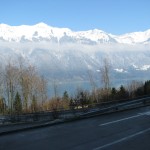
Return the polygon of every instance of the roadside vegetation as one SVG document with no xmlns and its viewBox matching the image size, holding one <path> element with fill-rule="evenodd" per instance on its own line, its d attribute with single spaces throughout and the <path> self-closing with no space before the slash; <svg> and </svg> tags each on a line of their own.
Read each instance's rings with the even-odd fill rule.
<svg viewBox="0 0 150 150">
<path fill-rule="evenodd" d="M 119 88 L 113 87 L 110 86 L 110 65 L 107 59 L 104 59 L 102 67 L 100 68 L 100 72 L 101 84 L 103 84 L 103 88 L 96 88 L 94 80 L 90 72 L 88 73 L 89 77 L 93 90 L 91 91 L 87 91 L 83 89 L 78 89 L 74 95 L 75 96 L 69 96 L 68 92 L 64 91 L 63 97 L 57 96 L 57 86 L 58 85 L 54 84 L 54 89 L 55 93 L 54 97 L 48 98 L 47 94 L 48 90 L 47 86 L 48 82 L 43 76 L 40 76 L 36 68 L 24 61 L 20 58 L 17 62 L 9 62 L 5 67 L 1 67 L 0 72 L 0 114 L 20 115 L 20 114 L 40 112 L 48 111 L 52 111 L 56 116 L 55 112 L 62 110 L 73 110 L 83 108 L 88 108 L 93 107 L 102 103 L 111 101 L 113 102 L 121 100 L 133 99 L 140 96 L 144 96 L 150 94 L 150 81 L 141 82 L 139 81 L 133 81 L 126 86 L 121 85 Z"/>
</svg>

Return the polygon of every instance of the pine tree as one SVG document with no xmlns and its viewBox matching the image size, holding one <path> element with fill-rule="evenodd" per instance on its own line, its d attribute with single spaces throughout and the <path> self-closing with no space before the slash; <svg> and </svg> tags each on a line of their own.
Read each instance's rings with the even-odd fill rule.
<svg viewBox="0 0 150 150">
<path fill-rule="evenodd" d="M 144 93 L 145 95 L 150 94 L 150 81 L 149 80 L 145 82 L 144 87 Z"/>
<path fill-rule="evenodd" d="M 63 98 L 64 100 L 68 100 L 69 98 L 68 92 L 66 90 L 63 94 Z"/>
<path fill-rule="evenodd" d="M 114 86 L 111 90 L 111 96 L 112 100 L 118 99 L 117 98 L 117 91 L 115 87 Z"/>
<path fill-rule="evenodd" d="M 128 98 L 128 93 L 124 87 L 123 85 L 120 86 L 119 95 L 120 99 L 124 99 Z"/>
<path fill-rule="evenodd" d="M 22 111 L 22 105 L 20 96 L 18 92 L 17 92 L 15 97 L 14 106 L 14 110 L 16 114 L 20 114 Z"/>
</svg>

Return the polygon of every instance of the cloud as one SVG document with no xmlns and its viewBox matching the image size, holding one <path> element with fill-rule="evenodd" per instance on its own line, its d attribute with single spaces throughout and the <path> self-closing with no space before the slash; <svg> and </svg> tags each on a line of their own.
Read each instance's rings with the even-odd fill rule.
<svg viewBox="0 0 150 150">
<path fill-rule="evenodd" d="M 150 50 L 150 44 L 134 44 L 136 45 L 113 43 L 103 43 L 91 45 L 90 44 L 74 43 L 67 43 L 67 42 L 63 44 L 59 44 L 59 43 L 43 41 L 44 42 L 26 42 L 22 43 L 12 42 L 6 42 L 0 41 L 1 49 L 6 48 L 10 48 L 14 50 L 21 50 L 19 51 L 26 49 L 26 50 L 30 49 L 48 49 L 56 51 L 63 51 L 74 50 L 84 52 L 95 52 L 99 51 L 104 52 L 111 51 L 115 52 L 122 51 L 141 51 Z"/>
</svg>

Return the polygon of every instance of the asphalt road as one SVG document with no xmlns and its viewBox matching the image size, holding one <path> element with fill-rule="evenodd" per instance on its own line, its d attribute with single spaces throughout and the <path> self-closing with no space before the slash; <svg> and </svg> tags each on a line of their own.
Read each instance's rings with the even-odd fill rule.
<svg viewBox="0 0 150 150">
<path fill-rule="evenodd" d="M 0 136 L 0 150 L 150 150 L 150 106 L 148 107 L 144 107 L 128 111 L 120 112 L 87 119 L 77 121 L 58 125 L 21 132 Z"/>
</svg>

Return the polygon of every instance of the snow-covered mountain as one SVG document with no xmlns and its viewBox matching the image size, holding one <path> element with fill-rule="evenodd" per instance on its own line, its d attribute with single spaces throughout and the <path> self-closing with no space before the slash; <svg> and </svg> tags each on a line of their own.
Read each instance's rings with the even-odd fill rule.
<svg viewBox="0 0 150 150">
<path fill-rule="evenodd" d="M 137 32 L 129 33 L 122 35 L 114 35 L 97 29 L 85 31 L 80 31 L 76 32 L 71 30 L 67 28 L 58 28 L 49 26 L 43 23 L 41 23 L 31 26 L 24 25 L 20 26 L 11 26 L 4 24 L 0 24 L 0 62 L 5 63 L 10 58 L 16 58 L 19 56 L 21 56 L 28 60 L 33 64 L 37 66 L 41 72 L 51 78 L 67 80 L 88 80 L 88 75 L 87 70 L 91 70 L 95 77 L 99 78 L 98 75 L 98 71 L 101 65 L 102 65 L 103 59 L 107 57 L 110 61 L 112 67 L 112 73 L 114 78 L 130 78 L 134 79 L 141 78 L 148 78 L 150 71 L 150 30 L 142 32 Z"/>
<path fill-rule="evenodd" d="M 144 44 L 150 41 L 150 30 L 149 30 L 142 32 L 135 32 L 122 35 L 113 35 L 97 29 L 85 31 L 81 31 L 75 32 L 67 28 L 59 28 L 48 26 L 49 25 L 42 23 L 41 23 L 31 26 L 24 25 L 18 26 L 11 26 L 4 24 L 0 24 L 0 39 L 1 41 L 18 42 L 35 42 L 42 41 L 63 42 L 65 41 L 81 43 L 89 43 L 91 44 L 92 42 L 96 44 L 99 43 L 124 43 L 131 44 L 140 43 L 144 43 Z"/>
<path fill-rule="evenodd" d="M 95 29 L 93 30 L 86 31 L 74 32 L 67 28 L 58 28 L 49 26 L 43 23 L 40 23 L 33 26 L 21 25 L 23 26 L 9 26 L 4 24 L 0 24 L 0 40 L 4 41 L 15 42 L 33 42 L 43 41 L 62 42 L 68 42 L 86 43 L 90 43 L 109 42 L 115 42 L 115 39 L 111 37 L 112 36 L 108 34 L 103 31 Z"/>
</svg>

